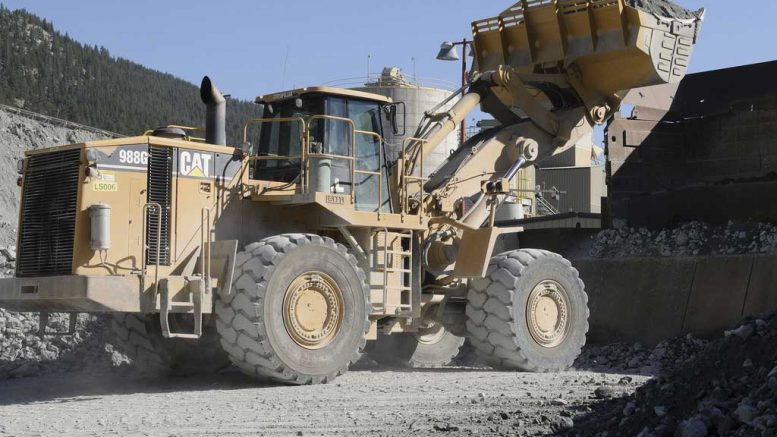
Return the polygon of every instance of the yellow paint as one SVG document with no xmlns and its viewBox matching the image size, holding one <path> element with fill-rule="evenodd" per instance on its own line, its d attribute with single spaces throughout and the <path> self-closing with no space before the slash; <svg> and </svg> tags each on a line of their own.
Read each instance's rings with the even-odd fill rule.
<svg viewBox="0 0 777 437">
<path fill-rule="evenodd" d="M 198 167 L 194 167 L 184 176 L 195 177 L 206 177 L 202 170 Z"/>
</svg>

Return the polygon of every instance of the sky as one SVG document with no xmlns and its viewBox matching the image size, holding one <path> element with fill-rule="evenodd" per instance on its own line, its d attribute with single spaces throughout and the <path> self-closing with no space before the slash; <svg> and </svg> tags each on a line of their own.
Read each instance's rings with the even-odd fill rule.
<svg viewBox="0 0 777 437">
<path fill-rule="evenodd" d="M 494 16 L 510 5 L 510 1 L 484 0 L 393 0 L 389 1 L 317 0 L 278 1 L 274 0 L 222 0 L 218 2 L 199 0 L 0 0 L 11 9 L 23 8 L 54 23 L 55 28 L 85 44 L 103 46 L 112 54 L 176 76 L 196 84 L 207 73 L 223 92 L 250 101 L 256 96 L 293 88 L 321 84 L 334 80 L 366 76 L 369 67 L 374 74 L 385 66 L 401 66 L 405 74 L 457 83 L 460 79 L 460 63 L 435 60 L 441 41 L 471 38 L 470 24 L 473 20 Z M 676 0 L 678 4 L 693 9 L 708 7 L 705 22 L 690 70 L 695 72 L 777 59 L 777 0 Z"/>
</svg>

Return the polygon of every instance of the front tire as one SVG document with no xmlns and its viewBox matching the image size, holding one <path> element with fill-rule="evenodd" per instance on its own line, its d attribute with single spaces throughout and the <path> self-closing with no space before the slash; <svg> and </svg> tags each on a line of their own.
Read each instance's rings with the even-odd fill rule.
<svg viewBox="0 0 777 437">
<path fill-rule="evenodd" d="M 540 372 L 562 371 L 571 367 L 585 343 L 588 330 L 588 299 L 578 273 L 567 260 L 557 254 L 541 250 L 521 249 L 497 255 L 491 259 L 486 278 L 474 280 L 470 283 L 466 310 L 468 338 L 486 362 L 496 368 Z"/>
<path fill-rule="evenodd" d="M 234 364 L 249 376 L 293 384 L 326 383 L 346 372 L 350 365 L 359 360 L 366 343 L 365 336 L 369 328 L 369 289 L 366 283 L 366 276 L 353 256 L 341 245 L 329 238 L 306 234 L 286 234 L 268 238 L 250 245 L 238 256 L 233 287 L 230 294 L 219 296 L 216 303 L 217 326 L 222 345 Z"/>
</svg>

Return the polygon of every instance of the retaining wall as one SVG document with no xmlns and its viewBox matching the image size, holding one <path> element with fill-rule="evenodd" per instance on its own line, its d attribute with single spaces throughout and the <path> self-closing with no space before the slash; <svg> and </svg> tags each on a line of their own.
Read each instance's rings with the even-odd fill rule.
<svg viewBox="0 0 777 437">
<path fill-rule="evenodd" d="M 712 336 L 737 326 L 739 321 L 747 316 L 759 317 L 777 311 L 777 255 L 739 255 L 731 256 L 684 258 L 583 259 L 572 260 L 586 286 L 591 311 L 589 341 L 593 343 L 606 343 L 616 341 L 639 342 L 649 346 L 670 338 L 690 333 L 699 336 Z"/>
</svg>

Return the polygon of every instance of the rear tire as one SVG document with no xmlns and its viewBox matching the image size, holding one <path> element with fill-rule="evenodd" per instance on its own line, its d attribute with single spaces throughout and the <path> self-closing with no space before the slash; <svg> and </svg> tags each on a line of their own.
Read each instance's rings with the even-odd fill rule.
<svg viewBox="0 0 777 437">
<path fill-rule="evenodd" d="M 234 364 L 249 376 L 292 384 L 326 383 L 346 372 L 350 365 L 359 360 L 366 343 L 365 337 L 370 325 L 369 288 L 366 283 L 366 275 L 346 248 L 329 238 L 306 234 L 285 234 L 264 239 L 247 247 L 237 258 L 232 293 L 218 297 L 216 304 L 217 326 L 222 345 Z"/>
<path fill-rule="evenodd" d="M 131 360 L 134 370 L 144 374 L 157 375 L 187 375 L 215 373 L 228 367 L 231 363 L 218 342 L 218 335 L 212 327 L 203 331 L 203 335 L 199 340 L 167 339 L 162 336 L 159 315 L 146 315 L 129 313 L 115 314 L 111 324 L 114 348 Z"/>
<path fill-rule="evenodd" d="M 375 342 L 369 353 L 370 358 L 382 365 L 397 367 L 426 368 L 435 368 L 449 365 L 458 354 L 465 340 L 463 337 L 457 337 L 438 325 L 442 332 L 423 335 L 412 333 L 401 333 L 382 336 Z"/>
<path fill-rule="evenodd" d="M 491 259 L 486 278 L 471 281 L 466 311 L 468 338 L 486 362 L 496 368 L 541 372 L 561 371 L 571 367 L 585 343 L 588 330 L 588 299 L 578 273 L 569 261 L 554 253 L 532 249 L 521 249 L 497 255 Z"/>
</svg>

